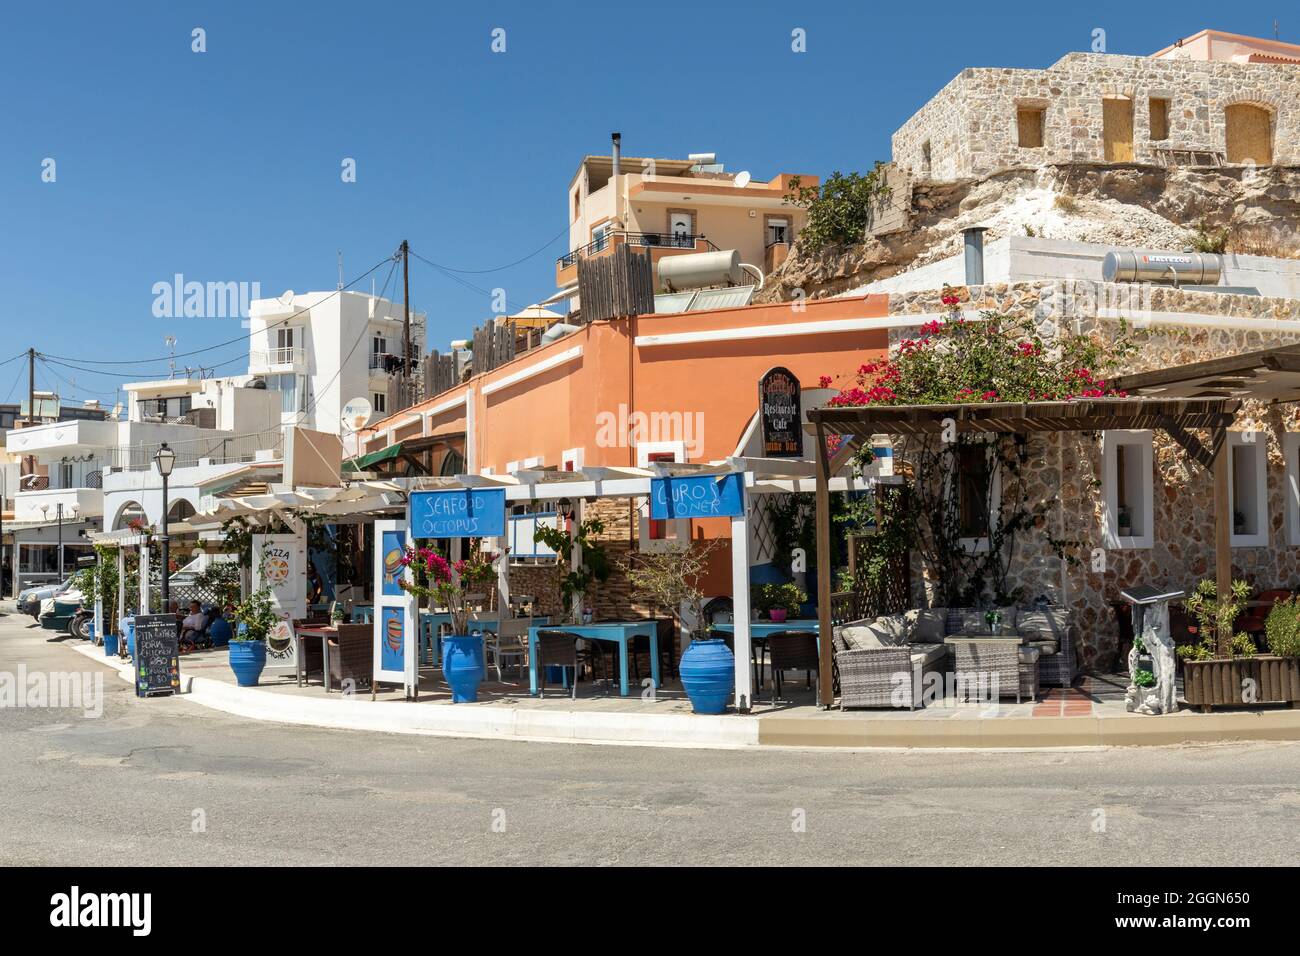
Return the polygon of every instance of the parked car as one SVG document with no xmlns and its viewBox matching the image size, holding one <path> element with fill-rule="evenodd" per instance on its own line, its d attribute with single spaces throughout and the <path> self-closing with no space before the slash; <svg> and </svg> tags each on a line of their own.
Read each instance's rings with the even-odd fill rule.
<svg viewBox="0 0 1300 956">
<path fill-rule="evenodd" d="M 30 614 L 34 619 L 39 619 L 44 601 L 68 590 L 73 585 L 70 577 L 61 583 L 54 583 L 35 586 L 22 590 L 19 595 L 17 603 L 20 613 Z"/>
<path fill-rule="evenodd" d="M 71 633 L 71 622 L 82 604 L 82 594 L 78 589 L 68 588 L 61 593 L 43 601 L 38 621 L 44 629 Z"/>
</svg>

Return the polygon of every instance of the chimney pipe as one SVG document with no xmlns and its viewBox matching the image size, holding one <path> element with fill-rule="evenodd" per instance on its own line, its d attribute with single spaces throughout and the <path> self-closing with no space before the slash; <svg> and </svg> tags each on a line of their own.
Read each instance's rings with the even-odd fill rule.
<svg viewBox="0 0 1300 956">
<path fill-rule="evenodd" d="M 982 286 L 984 282 L 984 237 L 987 227 L 975 226 L 963 230 L 965 249 L 965 280 L 967 286 Z"/>
<path fill-rule="evenodd" d="M 612 176 L 615 178 L 620 175 L 621 157 L 621 133 L 615 132 L 611 134 L 612 142 Z"/>
</svg>

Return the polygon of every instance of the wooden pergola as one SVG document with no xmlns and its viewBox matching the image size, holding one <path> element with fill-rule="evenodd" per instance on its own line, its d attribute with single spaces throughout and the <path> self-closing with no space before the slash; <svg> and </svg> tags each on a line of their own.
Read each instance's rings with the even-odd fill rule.
<svg viewBox="0 0 1300 956">
<path fill-rule="evenodd" d="M 1184 397 L 1137 397 L 1022 403 L 953 404 L 847 407 L 827 407 L 808 412 L 809 430 L 815 435 L 819 637 L 821 678 L 818 703 L 825 708 L 832 705 L 833 627 L 831 617 L 832 560 L 829 493 L 829 480 L 876 434 L 912 436 L 989 433 L 1018 434 L 1100 431 L 1111 429 L 1147 429 L 1164 431 L 1214 476 L 1216 579 L 1220 594 L 1227 593 L 1231 584 L 1231 519 L 1227 431 L 1237 415 L 1243 397 L 1254 397 L 1249 387 L 1244 395 L 1220 392 Z M 1217 378 L 1217 372 L 1203 373 L 1199 366 L 1213 363 L 1200 364 L 1146 374 L 1163 377 L 1154 387 L 1180 392 L 1205 391 L 1205 380 Z M 1116 388 L 1134 392 L 1147 388 L 1140 374 L 1116 383 Z M 1277 387 L 1278 401 L 1300 398 L 1299 373 L 1290 392 Z M 827 449 L 827 438 L 839 435 L 841 443 L 834 455 Z M 1208 432 L 1208 441 L 1202 441 L 1193 432 Z M 1299 357 L 1300 352 L 1275 350 Z"/>
</svg>

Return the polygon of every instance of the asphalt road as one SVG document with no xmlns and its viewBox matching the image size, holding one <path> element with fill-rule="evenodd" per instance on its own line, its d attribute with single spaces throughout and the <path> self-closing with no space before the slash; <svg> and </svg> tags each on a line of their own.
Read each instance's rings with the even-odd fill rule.
<svg viewBox="0 0 1300 956">
<path fill-rule="evenodd" d="M 23 616 L 0 617 L 0 673 L 70 671 L 104 673 L 103 716 L 87 718 L 79 709 L 0 708 L 0 864 L 814 864 L 1293 864 L 1300 839 L 1300 746 L 1280 744 L 1061 752 L 745 752 L 492 742 L 310 729 L 241 720 L 176 699 L 137 700 L 121 678 L 59 644 Z"/>
</svg>

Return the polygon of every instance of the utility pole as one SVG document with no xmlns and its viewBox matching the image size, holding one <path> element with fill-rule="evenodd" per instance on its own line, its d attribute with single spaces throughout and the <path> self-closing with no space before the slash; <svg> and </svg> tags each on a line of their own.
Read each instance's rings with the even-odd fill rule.
<svg viewBox="0 0 1300 956">
<path fill-rule="evenodd" d="M 34 367 L 36 352 L 34 348 L 28 348 L 29 368 L 29 402 L 28 425 L 35 424 L 36 414 L 34 376 Z"/>
<path fill-rule="evenodd" d="M 410 333 L 409 276 L 409 242 L 404 239 L 401 244 L 400 250 L 402 254 L 404 298 L 403 353 L 403 380 L 402 393 L 404 405 L 411 404 L 410 359 L 411 346 Z"/>
</svg>

